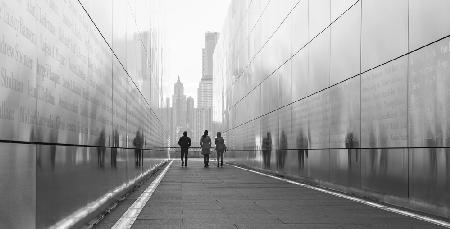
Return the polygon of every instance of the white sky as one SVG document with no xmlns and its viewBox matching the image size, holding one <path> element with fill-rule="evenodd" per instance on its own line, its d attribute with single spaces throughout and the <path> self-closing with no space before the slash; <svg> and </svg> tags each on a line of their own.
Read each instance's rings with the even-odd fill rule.
<svg viewBox="0 0 450 229">
<path fill-rule="evenodd" d="M 202 75 L 202 49 L 204 46 L 204 35 L 206 31 L 221 32 L 224 20 L 227 13 L 230 0 L 163 0 L 162 3 L 164 19 L 163 25 L 166 41 L 166 61 L 168 62 L 165 71 L 165 77 L 163 80 L 163 90 L 164 102 L 166 97 L 170 97 L 173 93 L 173 85 L 176 81 L 179 74 L 180 80 L 184 84 L 185 94 L 194 98 L 197 105 L 197 88 Z"/>
</svg>

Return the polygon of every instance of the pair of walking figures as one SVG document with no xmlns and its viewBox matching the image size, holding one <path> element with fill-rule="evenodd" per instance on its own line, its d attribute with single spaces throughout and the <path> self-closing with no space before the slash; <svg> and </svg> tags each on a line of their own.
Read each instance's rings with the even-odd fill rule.
<svg viewBox="0 0 450 229">
<path fill-rule="evenodd" d="M 209 167 L 209 156 L 211 153 L 210 148 L 211 150 L 211 140 L 208 135 L 208 131 L 206 129 L 200 140 L 201 152 L 204 158 L 204 166 L 205 168 Z M 187 135 L 187 131 L 183 132 L 183 136 L 179 139 L 178 143 L 181 148 L 181 156 L 182 166 L 187 166 L 187 158 L 188 150 L 191 145 L 191 139 Z M 226 150 L 226 146 L 220 132 L 217 132 L 217 136 L 215 139 L 215 147 L 217 154 L 217 167 L 223 166 L 223 155 Z"/>
</svg>

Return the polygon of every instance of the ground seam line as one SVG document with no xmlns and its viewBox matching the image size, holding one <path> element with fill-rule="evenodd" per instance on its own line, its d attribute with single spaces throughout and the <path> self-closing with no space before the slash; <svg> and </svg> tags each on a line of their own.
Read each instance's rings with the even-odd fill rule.
<svg viewBox="0 0 450 229">
<path fill-rule="evenodd" d="M 139 215 L 141 211 L 148 201 L 156 189 L 163 178 L 170 167 L 173 161 L 174 160 L 171 160 L 164 170 L 159 174 L 157 178 L 153 181 L 139 197 L 127 210 L 121 217 L 114 225 L 112 228 L 115 229 L 129 229 L 134 223 Z"/>
<path fill-rule="evenodd" d="M 230 165 L 236 168 L 254 173 L 275 179 L 303 187 L 335 196 L 356 202 L 360 203 L 376 208 L 390 212 L 396 213 L 405 216 L 409 217 L 423 221 L 437 225 L 445 227 L 450 228 L 450 223 L 443 220 L 435 219 L 431 217 L 426 216 L 399 209 L 397 208 L 384 205 L 370 201 L 336 192 L 321 188 L 306 184 L 275 176 L 267 174 L 250 169 L 245 168 L 235 165 Z"/>
</svg>

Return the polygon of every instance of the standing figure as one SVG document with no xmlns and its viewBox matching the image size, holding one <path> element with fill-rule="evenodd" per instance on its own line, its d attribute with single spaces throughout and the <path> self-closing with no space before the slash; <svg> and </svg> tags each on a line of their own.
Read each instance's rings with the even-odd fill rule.
<svg viewBox="0 0 450 229">
<path fill-rule="evenodd" d="M 264 168 L 270 168 L 270 161 L 271 157 L 272 145 L 271 133 L 269 131 L 266 138 L 263 138 L 262 147 L 263 156 L 263 160 Z"/>
<path fill-rule="evenodd" d="M 187 160 L 188 150 L 191 145 L 191 140 L 188 136 L 187 138 L 187 133 L 185 130 L 183 133 L 183 136 L 179 138 L 178 145 L 180 146 L 181 150 L 181 157 L 182 165 L 180 166 L 187 166 Z M 184 161 L 183 159 L 184 156 Z"/>
<path fill-rule="evenodd" d="M 217 132 L 217 137 L 215 139 L 215 147 L 217 154 L 217 167 L 219 167 L 219 158 L 220 160 L 220 166 L 223 166 L 223 155 L 226 150 L 226 145 L 224 144 L 224 140 L 221 136 L 221 132 Z"/>
<path fill-rule="evenodd" d="M 204 166 L 205 168 L 209 167 L 209 157 L 211 145 L 211 140 L 209 136 L 208 135 L 208 130 L 204 130 L 204 136 L 203 134 L 200 140 L 200 145 L 202 149 L 202 154 L 204 157 Z"/>
</svg>

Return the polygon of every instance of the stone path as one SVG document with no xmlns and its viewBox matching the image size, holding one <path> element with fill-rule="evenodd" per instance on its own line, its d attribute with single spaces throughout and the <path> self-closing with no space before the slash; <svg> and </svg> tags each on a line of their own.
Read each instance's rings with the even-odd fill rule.
<svg viewBox="0 0 450 229">
<path fill-rule="evenodd" d="M 239 169 L 228 165 L 221 168 L 214 167 L 216 163 L 212 162 L 210 168 L 204 168 L 201 160 L 190 160 L 189 168 L 181 167 L 180 162 L 175 161 L 146 205 L 142 210 L 132 228 L 259 228 L 394 228 L 440 228 L 438 226 L 340 198 Z"/>
</svg>

